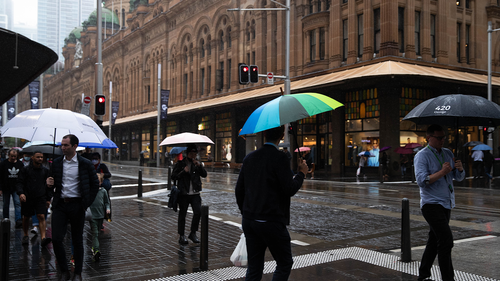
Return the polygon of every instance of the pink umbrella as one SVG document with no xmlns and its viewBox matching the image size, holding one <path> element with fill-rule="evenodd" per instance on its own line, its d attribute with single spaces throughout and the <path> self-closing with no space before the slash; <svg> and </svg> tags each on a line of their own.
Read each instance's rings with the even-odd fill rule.
<svg viewBox="0 0 500 281">
<path fill-rule="evenodd" d="M 409 148 L 398 147 L 393 151 L 399 154 L 411 154 L 413 153 L 413 149 Z"/>
<path fill-rule="evenodd" d="M 382 152 L 388 150 L 393 147 L 389 146 L 387 146 L 382 148 L 381 147 L 380 152 Z"/>
<path fill-rule="evenodd" d="M 299 152 L 300 149 L 300 152 L 304 152 L 312 150 L 308 147 L 299 147 L 299 148 L 294 150 L 294 152 Z"/>
<path fill-rule="evenodd" d="M 413 149 L 418 147 L 422 147 L 423 146 L 418 143 L 409 143 L 407 144 L 406 144 L 404 148 L 409 148 Z"/>
</svg>

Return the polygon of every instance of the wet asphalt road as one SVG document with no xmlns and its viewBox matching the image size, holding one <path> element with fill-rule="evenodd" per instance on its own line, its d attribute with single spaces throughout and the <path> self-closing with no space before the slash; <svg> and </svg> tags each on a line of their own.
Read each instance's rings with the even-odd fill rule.
<svg viewBox="0 0 500 281">
<path fill-rule="evenodd" d="M 428 226 L 420 215 L 418 187 L 410 182 L 390 183 L 381 184 L 370 178 L 358 182 L 354 179 L 326 180 L 317 179 L 305 181 L 304 186 L 292 200 L 290 232 L 293 238 L 313 245 L 309 247 L 294 247 L 294 255 L 323 250 L 355 246 L 387 253 L 400 247 L 401 200 L 407 197 L 410 201 L 412 246 L 423 246 L 427 238 Z M 119 221 L 108 222 L 104 235 L 104 247 L 113 261 L 103 262 L 97 266 L 87 259 L 83 275 L 90 280 L 145 280 L 145 278 L 130 279 L 130 275 L 137 276 L 179 274 L 196 269 L 197 256 L 195 248 L 176 250 L 172 257 L 178 267 L 171 268 L 161 259 L 150 264 L 151 255 L 163 255 L 172 251 L 168 246 L 162 253 L 147 254 L 143 251 L 153 253 L 161 243 L 155 240 L 157 235 L 161 241 L 167 237 L 170 244 L 176 244 L 175 228 L 176 213 L 164 208 L 156 208 L 150 204 L 165 205 L 168 200 L 167 180 L 168 174 L 166 169 L 154 168 L 142 168 L 144 202 L 149 204 L 140 203 L 136 198 L 139 167 L 133 166 L 110 164 L 113 187 L 110 193 Z M 473 187 L 479 183 L 470 182 L 468 187 L 456 186 L 457 208 L 452 211 L 451 224 L 455 240 L 486 235 L 500 235 L 500 188 L 494 185 L 492 189 Z M 209 206 L 210 214 L 237 223 L 242 221 L 235 202 L 234 189 L 238 174 L 230 170 L 214 170 L 203 181 L 204 190 L 202 194 L 203 204 Z M 10 249 L 19 263 L 11 265 L 13 280 L 31 280 L 36 275 L 43 280 L 56 278 L 54 258 L 50 251 L 37 251 L 34 244 L 32 251 L 23 248 L 19 243 L 21 237 L 15 237 Z M 229 266 L 227 259 L 238 240 L 238 229 L 224 230 L 219 226 L 213 230 L 214 237 L 229 234 L 230 238 L 215 240 L 211 265 Z M 155 220 L 149 231 L 136 226 L 132 222 L 157 218 L 159 214 L 162 220 Z M 33 274 L 27 274 L 22 265 L 33 269 L 38 264 L 42 269 Z M 500 271 L 493 266 L 489 277 L 500 277 Z M 124 255 L 129 256 L 130 264 L 116 261 L 122 259 Z M 167 228 L 169 232 L 162 234 L 160 228 Z M 153 264 L 155 269 L 146 269 Z"/>
</svg>

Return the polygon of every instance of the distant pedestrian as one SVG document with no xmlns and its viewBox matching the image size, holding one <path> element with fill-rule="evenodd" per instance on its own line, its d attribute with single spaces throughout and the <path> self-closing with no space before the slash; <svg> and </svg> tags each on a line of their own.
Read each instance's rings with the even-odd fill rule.
<svg viewBox="0 0 500 281">
<path fill-rule="evenodd" d="M 491 169 L 493 165 L 494 161 L 494 158 L 490 151 L 485 151 L 483 152 L 484 156 L 483 158 L 484 166 L 484 170 L 487 177 L 488 175 L 488 177 L 491 181 L 493 178 L 491 174 Z"/>
<path fill-rule="evenodd" d="M 403 154 L 401 160 L 400 159 L 401 175 L 402 179 L 404 179 L 406 175 L 407 169 L 407 168 L 409 161 L 408 156 L 405 154 Z"/>
<path fill-rule="evenodd" d="M 428 280 L 427 278 L 431 277 L 431 268 L 437 255 L 439 264 L 442 280 L 447 281 L 454 280 L 454 275 L 451 254 L 453 243 L 453 235 L 449 225 L 451 209 L 455 207 L 455 196 L 453 184 L 453 180 L 462 181 L 465 177 L 465 173 L 461 161 L 455 159 L 452 151 L 443 147 L 446 136 L 442 127 L 438 125 L 432 125 L 427 128 L 426 137 L 428 142 L 428 146 L 417 153 L 414 160 L 416 181 L 419 186 L 421 199 L 420 204 L 422 214 L 430 227 L 428 239 L 419 270 L 419 275 L 418 280 Z"/>
<path fill-rule="evenodd" d="M 178 224 L 179 244 L 184 245 L 189 244 L 185 236 L 185 226 L 187 211 L 190 204 L 193 211 L 193 217 L 188 238 L 195 243 L 199 243 L 196 233 L 198 229 L 201 216 L 201 198 L 200 193 L 202 189 L 201 177 L 205 178 L 207 173 L 202 164 L 196 158 L 198 151 L 196 145 L 188 145 L 186 151 L 187 155 L 184 159 L 177 162 L 174 167 L 172 173 L 172 179 L 177 182 L 177 186 L 180 191 L 178 195 L 177 200 L 179 207 Z"/>
<path fill-rule="evenodd" d="M 103 174 L 99 172 L 98 176 L 100 185 L 99 190 L 94 201 L 90 207 L 92 215 L 92 220 L 91 218 L 90 223 L 92 234 L 92 248 L 93 260 L 97 262 L 99 261 L 101 256 L 100 247 L 98 236 L 99 236 L 99 231 L 102 227 L 103 221 L 106 215 L 110 216 L 110 203 L 108 195 L 106 189 L 102 185 L 104 178 Z"/>
<path fill-rule="evenodd" d="M 21 160 L 24 166 L 28 166 L 30 163 L 31 159 L 31 155 L 28 153 L 23 153 L 23 156 Z"/>
<path fill-rule="evenodd" d="M 279 151 L 278 144 L 284 134 L 284 126 L 264 131 L 265 144 L 259 149 L 249 154 L 244 158 L 235 189 L 235 194 L 238 207 L 243 217 L 242 222 L 243 231 L 245 235 L 248 255 L 248 267 L 245 279 L 247 281 L 261 280 L 263 273 L 266 249 L 268 248 L 276 262 L 276 268 L 272 280 L 288 280 L 293 263 L 289 233 L 286 226 L 290 224 L 290 209 L 291 197 L 295 195 L 301 187 L 305 178 L 308 168 L 305 160 L 301 160 L 298 166 L 299 171 L 295 176 L 289 166 L 289 161 L 285 155 Z"/>
<path fill-rule="evenodd" d="M 4 194 L 3 195 L 3 218 L 9 218 L 10 200 L 11 196 L 14 203 L 15 211 L 15 227 L 21 229 L 22 225 L 21 206 L 19 197 L 16 191 L 16 186 L 19 172 L 24 166 L 22 162 L 18 160 L 18 152 L 15 148 L 8 151 L 8 158 L 0 164 L 0 186 L 1 184 L 0 195 Z"/>
<path fill-rule="evenodd" d="M 283 147 L 283 151 L 289 160 L 290 161 L 292 160 L 292 156 L 288 149 L 288 147 Z"/>
<path fill-rule="evenodd" d="M 483 161 L 484 155 L 483 151 L 479 150 L 474 150 L 471 156 L 473 160 L 473 169 L 474 179 L 479 178 L 483 175 L 484 170 L 484 166 Z"/>
<path fill-rule="evenodd" d="M 367 166 L 367 157 L 363 155 L 360 157 L 359 166 L 359 175 L 357 172 L 357 177 L 362 176 L 364 177 L 362 178 L 366 178 L 365 169 L 366 164 Z"/>
<path fill-rule="evenodd" d="M 79 141 L 75 135 L 65 135 L 61 142 L 61 148 L 64 156 L 56 158 L 53 162 L 52 171 L 53 176 L 47 179 L 47 185 L 55 189 L 53 198 L 52 225 L 52 241 L 57 262 L 61 272 L 61 276 L 60 280 L 68 280 L 70 277 L 66 256 L 66 252 L 63 241 L 67 231 L 67 226 L 70 222 L 72 242 L 74 249 L 75 266 L 73 280 L 81 280 L 81 275 L 83 264 L 83 233 L 85 218 L 85 211 L 93 202 L 99 189 L 99 182 L 95 170 L 95 168 L 89 160 L 76 154 L 76 148 L 78 147 Z"/>
<path fill-rule="evenodd" d="M 21 203 L 21 210 L 23 217 L 23 229 L 24 235 L 22 241 L 23 245 L 29 243 L 28 231 L 29 227 L 29 218 L 35 214 L 38 220 L 39 230 L 41 237 L 41 246 L 44 247 L 51 242 L 51 238 L 46 237 L 46 214 L 49 207 L 52 196 L 52 189 L 47 186 L 46 181 L 49 176 L 49 170 L 42 166 L 43 158 L 43 153 L 39 151 L 35 151 L 32 157 L 32 161 L 26 166 L 21 169 L 17 182 L 17 190 Z"/>
<path fill-rule="evenodd" d="M 112 176 L 107 166 L 103 163 L 101 163 L 101 155 L 97 152 L 93 152 L 92 155 L 91 160 L 96 170 L 97 175 L 102 175 L 102 183 L 99 185 L 102 186 L 106 191 L 106 195 L 107 193 L 109 204 L 110 202 L 110 197 L 109 193 L 112 186 L 110 179 L 111 175 Z M 111 221 L 111 211 L 110 212 L 106 214 L 107 218 Z M 102 222 L 100 225 L 101 229 L 103 228 Z M 111 210 L 111 206 L 110 209 Z"/>
</svg>

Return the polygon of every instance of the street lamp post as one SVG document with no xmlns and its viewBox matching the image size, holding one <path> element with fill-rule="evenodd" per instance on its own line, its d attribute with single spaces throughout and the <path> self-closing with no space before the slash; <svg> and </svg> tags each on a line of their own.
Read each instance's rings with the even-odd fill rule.
<svg viewBox="0 0 500 281">
<path fill-rule="evenodd" d="M 492 81 L 491 83 L 492 75 L 492 59 L 491 48 L 492 50 L 491 43 L 491 36 L 492 32 L 499 31 L 500 31 L 500 28 L 494 29 L 492 29 L 492 22 L 488 20 L 488 31 L 487 29 L 488 35 L 488 75 L 487 88 L 488 100 L 492 102 Z M 490 131 L 488 134 L 488 138 L 487 143 L 489 146 L 493 148 L 493 143 L 492 134 Z"/>
<path fill-rule="evenodd" d="M 286 56 L 285 61 L 284 94 L 286 95 L 290 94 L 291 90 L 290 81 L 290 0 L 286 0 L 286 4 L 284 5 L 276 1 L 272 0 L 270 1 L 284 8 L 258 8 L 244 9 L 238 8 L 232 9 L 228 9 L 228 11 L 286 11 L 286 33 L 285 31 L 286 36 L 285 41 L 286 45 L 285 49 Z M 288 130 L 285 130 L 285 134 L 284 139 L 285 142 L 289 142 Z M 281 78 L 281 77 L 275 75 L 274 77 Z"/>
</svg>

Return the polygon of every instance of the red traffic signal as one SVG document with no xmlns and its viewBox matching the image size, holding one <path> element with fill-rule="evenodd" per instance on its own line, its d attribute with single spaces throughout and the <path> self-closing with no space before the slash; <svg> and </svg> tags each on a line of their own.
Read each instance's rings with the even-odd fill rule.
<svg viewBox="0 0 500 281">
<path fill-rule="evenodd" d="M 96 95 L 95 98 L 95 107 L 94 114 L 100 116 L 101 116 L 105 115 L 106 103 L 106 99 L 104 95 Z"/>
<path fill-rule="evenodd" d="M 239 83 L 243 85 L 248 84 L 249 82 L 249 69 L 248 65 L 244 64 L 239 64 L 239 68 L 238 66 L 239 72 Z"/>
<path fill-rule="evenodd" d="M 250 68 L 250 82 L 253 83 L 257 83 L 259 82 L 258 73 L 258 66 L 254 65 L 251 65 Z"/>
</svg>

